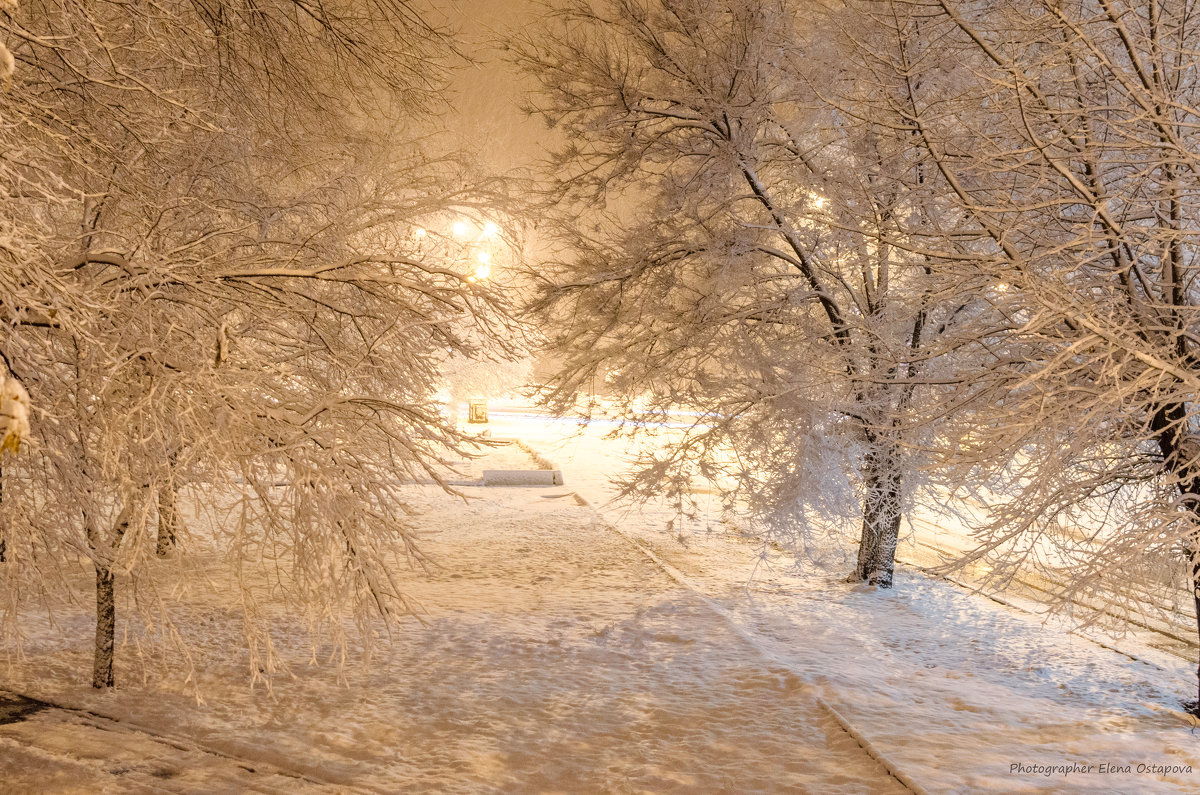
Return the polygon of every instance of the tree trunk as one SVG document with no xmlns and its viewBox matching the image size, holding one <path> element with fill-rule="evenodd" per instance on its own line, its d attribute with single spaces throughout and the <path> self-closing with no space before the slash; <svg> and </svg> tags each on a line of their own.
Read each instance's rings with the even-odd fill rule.
<svg viewBox="0 0 1200 795">
<path fill-rule="evenodd" d="M 115 627 L 115 588 L 113 566 L 118 550 L 129 527 L 131 508 L 127 502 L 117 519 L 111 537 L 111 543 L 105 544 L 101 541 L 101 532 L 84 516 L 89 543 L 93 551 L 93 559 L 96 575 L 96 627 L 94 655 L 93 688 L 102 689 L 114 686 L 113 664 Z"/>
<path fill-rule="evenodd" d="M 1193 549 L 1186 549 L 1185 553 L 1187 554 L 1190 566 L 1190 577 L 1197 628 L 1198 639 L 1200 636 L 1200 551 Z M 1182 706 L 1186 711 L 1194 715 L 1200 716 L 1200 660 L 1198 660 L 1197 668 L 1196 697 L 1195 701 L 1185 701 Z"/>
<path fill-rule="evenodd" d="M 165 557 L 176 545 L 179 528 L 179 521 L 175 483 L 175 475 L 177 459 L 177 452 L 173 450 L 167 456 L 167 475 L 166 482 L 159 486 L 157 497 L 158 507 L 158 519 L 156 553 L 159 557 Z"/>
<path fill-rule="evenodd" d="M 158 489 L 158 519 L 156 553 L 159 557 L 164 557 L 175 547 L 177 538 L 178 517 L 176 506 L 176 497 L 173 482 L 169 482 Z"/>
<path fill-rule="evenodd" d="M 898 448 L 894 441 L 875 438 L 868 451 L 863 465 L 864 495 L 862 528 L 856 568 L 851 580 L 889 588 L 893 583 L 894 564 L 901 516 L 901 474 Z"/>
<path fill-rule="evenodd" d="M 1150 428 L 1157 434 L 1157 441 L 1163 457 L 1164 469 L 1177 479 L 1177 487 L 1192 516 L 1194 528 L 1200 526 L 1200 473 L 1193 467 L 1197 457 L 1194 442 L 1187 433 L 1189 409 L 1186 404 L 1175 402 L 1159 406 L 1151 414 Z M 1200 547 L 1194 529 L 1192 538 L 1184 550 L 1191 568 L 1190 575 L 1198 637 L 1200 637 Z M 1197 700 L 1184 702 L 1183 706 L 1185 710 L 1200 717 L 1200 659 L 1197 659 Z"/>
<path fill-rule="evenodd" d="M 94 659 L 93 688 L 100 689 L 114 686 L 113 662 L 115 627 L 115 602 L 114 579 L 111 569 L 95 561 L 96 579 L 96 629 Z"/>
<path fill-rule="evenodd" d="M 7 521 L 3 509 L 3 467 L 0 465 L 0 564 L 5 563 L 7 559 L 6 539 Z"/>
</svg>

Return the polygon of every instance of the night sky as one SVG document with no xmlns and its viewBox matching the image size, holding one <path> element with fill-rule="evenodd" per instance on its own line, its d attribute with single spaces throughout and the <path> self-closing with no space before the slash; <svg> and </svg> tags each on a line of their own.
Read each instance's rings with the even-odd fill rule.
<svg viewBox="0 0 1200 795">
<path fill-rule="evenodd" d="M 453 101 L 456 112 L 446 117 L 447 128 L 456 133 L 465 147 L 481 156 L 485 166 L 498 170 L 507 170 L 528 165 L 542 155 L 549 139 L 548 131 L 543 122 L 529 118 L 519 109 L 522 90 L 530 86 L 505 62 L 493 43 L 536 24 L 542 12 L 535 0 L 457 0 L 450 2 L 434 0 L 430 19 L 441 20 L 460 33 L 456 37 L 463 51 L 478 62 L 460 69 L 453 81 Z"/>
</svg>

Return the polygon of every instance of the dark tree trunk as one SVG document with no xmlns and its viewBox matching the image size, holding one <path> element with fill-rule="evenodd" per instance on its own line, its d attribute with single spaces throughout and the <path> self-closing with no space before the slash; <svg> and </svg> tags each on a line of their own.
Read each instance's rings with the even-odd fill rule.
<svg viewBox="0 0 1200 795">
<path fill-rule="evenodd" d="M 95 565 L 96 577 L 96 631 L 94 657 L 93 687 L 100 690 L 114 685 L 113 663 L 115 628 L 115 599 L 114 578 L 111 569 L 97 561 Z"/>
<path fill-rule="evenodd" d="M 1190 579 L 1193 598 L 1193 603 L 1197 625 L 1197 634 L 1200 639 L 1200 551 L 1189 549 L 1185 551 L 1188 557 L 1190 568 Z M 1196 699 L 1183 702 L 1183 706 L 1186 711 L 1200 717 L 1200 661 L 1198 661 L 1197 669 L 1196 694 Z"/>
<path fill-rule="evenodd" d="M 1157 435 L 1157 441 L 1163 457 L 1165 470 L 1176 478 L 1178 491 L 1192 514 L 1193 522 L 1200 526 L 1200 474 L 1194 468 L 1195 453 L 1190 449 L 1187 419 L 1189 414 L 1187 404 L 1176 402 L 1161 405 L 1151 414 L 1150 427 Z M 1196 547 L 1194 538 L 1192 543 L 1184 550 L 1191 568 L 1190 576 L 1197 627 L 1198 638 L 1200 638 L 1200 548 Z M 1184 709 L 1200 717 L 1200 659 L 1197 660 L 1197 700 L 1184 702 Z"/>
<path fill-rule="evenodd" d="M 856 568 L 851 580 L 887 588 L 892 586 L 899 527 L 901 519 L 901 474 L 898 448 L 894 441 L 876 438 L 871 445 L 863 464 L 864 498 L 862 528 Z"/>
<path fill-rule="evenodd" d="M 113 666 L 115 627 L 115 587 L 113 566 L 117 553 L 130 524 L 130 506 L 126 505 L 117 519 L 111 537 L 111 543 L 104 544 L 101 540 L 101 532 L 84 516 L 89 543 L 93 551 L 93 559 L 96 575 L 96 628 L 94 654 L 93 688 L 101 689 L 114 686 Z"/>
<path fill-rule="evenodd" d="M 1195 613 L 1196 617 L 1198 638 L 1200 638 L 1200 555 L 1193 551 L 1190 555 L 1191 569 L 1191 580 Z M 1191 703 L 1189 711 L 1200 716 L 1200 661 L 1198 661 L 1197 674 L 1197 696 L 1196 701 Z"/>
</svg>

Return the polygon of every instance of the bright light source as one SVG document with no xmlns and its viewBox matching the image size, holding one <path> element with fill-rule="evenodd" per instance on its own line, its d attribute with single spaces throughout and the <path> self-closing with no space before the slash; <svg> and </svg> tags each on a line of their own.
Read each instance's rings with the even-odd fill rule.
<svg viewBox="0 0 1200 795">
<path fill-rule="evenodd" d="M 455 221 L 452 226 L 452 231 L 455 236 L 460 238 L 465 236 L 468 234 L 469 228 L 466 222 L 462 221 Z"/>
<path fill-rule="evenodd" d="M 487 264 L 482 264 L 474 270 L 473 279 L 484 280 L 490 276 L 490 266 Z"/>
<path fill-rule="evenodd" d="M 496 237 L 499 233 L 499 227 L 493 222 L 489 221 L 485 223 L 482 234 L 482 237 L 488 239 Z"/>
<path fill-rule="evenodd" d="M 423 228 L 417 228 L 414 232 L 414 236 L 417 238 L 423 238 L 427 235 L 427 231 Z"/>
<path fill-rule="evenodd" d="M 477 252 L 477 258 L 481 263 L 486 264 L 490 263 L 492 255 L 490 251 L 485 250 L 481 250 Z"/>
</svg>

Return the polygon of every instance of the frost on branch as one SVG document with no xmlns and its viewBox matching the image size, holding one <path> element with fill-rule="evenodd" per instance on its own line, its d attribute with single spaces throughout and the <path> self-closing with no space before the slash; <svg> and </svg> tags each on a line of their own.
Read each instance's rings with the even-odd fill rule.
<svg viewBox="0 0 1200 795">
<path fill-rule="evenodd" d="M 722 478 L 752 505 L 750 511 L 807 547 L 814 496 L 829 507 L 828 494 L 853 495 L 837 503 L 842 525 L 860 527 L 854 580 L 890 586 L 903 502 L 916 474 L 912 422 L 941 350 L 953 350 L 951 320 L 965 301 L 920 252 L 924 229 L 908 229 L 908 218 L 942 223 L 940 205 L 928 201 L 926 166 L 900 122 L 885 129 L 828 105 L 820 93 L 849 107 L 862 103 L 865 84 L 847 70 L 843 53 L 829 48 L 836 20 L 817 28 L 815 14 L 795 15 L 783 4 L 759 0 L 624 2 L 570 3 L 556 28 L 518 49 L 518 62 L 543 86 L 542 114 L 575 142 L 557 152 L 547 173 L 552 211 L 546 214 L 563 256 L 542 269 L 548 276 L 536 306 L 561 365 L 550 400 L 566 406 L 604 372 L 621 374 L 610 385 L 626 397 L 620 414 L 635 431 L 682 408 L 700 417 L 690 431 L 657 448 L 627 491 L 658 496 L 668 475 L 682 494 L 693 474 Z M 835 443 L 792 445 L 817 426 L 841 436 Z M 807 473 L 836 471 L 834 488 L 808 488 Z M 616 208 L 585 229 L 578 222 L 605 206 Z M 815 424 L 797 420 L 796 403 L 806 404 Z M 744 466 L 749 449 L 758 466 Z"/>
<path fill-rule="evenodd" d="M 11 640 L 18 616 L 6 607 L 31 593 L 51 605 L 59 600 L 38 562 L 47 559 L 67 571 L 84 557 L 94 570 L 96 615 L 92 684 L 103 689 L 122 678 L 115 640 L 123 589 L 163 596 L 131 600 L 150 624 L 168 628 L 176 586 L 196 582 L 190 560 L 212 560 L 242 594 L 251 675 L 268 677 L 274 620 L 257 610 L 251 591 L 261 581 L 291 599 L 292 615 L 313 615 L 312 636 L 366 649 L 409 609 L 392 570 L 418 558 L 403 503 L 402 482 L 439 477 L 448 456 L 465 438 L 438 414 L 439 363 L 456 352 L 485 355 L 511 338 L 497 289 L 468 281 L 443 252 L 407 251 L 404 229 L 445 212 L 444 203 L 479 206 L 487 199 L 424 134 L 419 118 L 452 51 L 444 39 L 394 3 L 327 4 L 318 42 L 289 0 L 95 4 L 72 0 L 23 13 L 20 41 L 20 81 L 0 96 L 0 317 L 4 352 L 44 414 L 31 453 L 4 460 L 4 478 L 23 487 L 4 490 L 1 517 L 8 561 L 0 585 L 0 637 Z M 11 382 L 0 443 L 16 449 L 30 432 L 22 384 Z M 153 676 L 189 678 L 187 650 L 171 629 L 153 640 L 165 657 Z"/>
<path fill-rule="evenodd" d="M 0 389 L 0 454 L 6 451 L 18 452 L 22 443 L 28 440 L 30 432 L 29 414 L 30 402 L 28 392 L 18 379 L 11 375 L 0 376 L 3 380 Z"/>
</svg>

